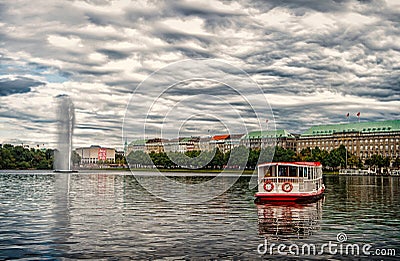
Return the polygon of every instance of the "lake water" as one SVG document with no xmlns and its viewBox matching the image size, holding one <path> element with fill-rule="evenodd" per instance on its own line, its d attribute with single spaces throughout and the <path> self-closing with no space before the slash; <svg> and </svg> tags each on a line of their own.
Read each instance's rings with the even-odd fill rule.
<svg viewBox="0 0 400 261">
<path fill-rule="evenodd" d="M 3 171 L 0 176 L 0 259 L 52 260 L 57 259 L 122 259 L 145 260 L 151 259 L 184 260 L 192 259 L 239 260 L 250 260 L 270 258 L 286 260 L 291 258 L 312 259 L 334 259 L 339 260 L 360 259 L 394 260 L 400 258 L 400 177 L 366 177 L 324 176 L 324 182 L 327 188 L 324 199 L 317 202 L 303 205 L 254 205 L 254 190 L 249 189 L 249 177 L 241 177 L 227 192 L 205 203 L 191 205 L 167 202 L 148 193 L 129 172 L 110 172 L 59 174 L 48 172 L 15 171 L 11 172 Z M 211 178 L 190 175 L 174 179 L 184 182 L 200 183 Z M 350 248 L 346 249 L 350 245 L 359 247 L 359 255 Z M 317 248 L 315 253 L 306 250 L 312 244 Z M 157 182 L 157 177 L 149 175 L 148 179 Z M 366 246 L 368 251 L 366 255 L 361 249 Z M 332 248 L 321 247 L 330 243 Z M 278 244 L 285 248 L 279 251 Z"/>
</svg>

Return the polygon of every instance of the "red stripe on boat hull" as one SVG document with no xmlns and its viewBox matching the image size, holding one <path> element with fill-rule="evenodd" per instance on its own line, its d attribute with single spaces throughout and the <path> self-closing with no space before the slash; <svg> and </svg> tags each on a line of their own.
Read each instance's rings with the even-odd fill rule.
<svg viewBox="0 0 400 261">
<path fill-rule="evenodd" d="M 306 193 L 285 193 L 287 194 L 281 193 L 256 193 L 255 196 L 257 201 L 277 201 L 286 202 L 291 201 L 296 202 L 301 201 L 305 201 L 318 199 L 322 197 L 325 189 L 321 188 L 320 190 L 316 192 Z"/>
</svg>

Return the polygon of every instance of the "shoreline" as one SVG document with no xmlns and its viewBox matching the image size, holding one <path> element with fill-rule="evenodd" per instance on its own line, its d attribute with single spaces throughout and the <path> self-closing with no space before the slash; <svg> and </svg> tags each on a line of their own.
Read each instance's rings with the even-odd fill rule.
<svg viewBox="0 0 400 261">
<path fill-rule="evenodd" d="M 248 176 L 257 175 L 257 170 L 246 170 L 242 171 L 234 170 L 228 170 L 204 169 L 168 169 L 146 168 L 138 168 L 134 169 L 124 168 L 88 168 L 86 169 L 74 169 L 73 173 L 84 173 L 100 171 L 103 172 L 128 172 L 132 171 L 148 173 L 156 172 L 169 173 L 184 173 L 199 174 L 199 176 L 203 176 L 200 174 L 212 174 L 217 175 L 223 172 L 226 174 L 230 174 Z M 339 174 L 339 171 L 324 171 L 322 176 L 364 176 L 387 177 L 400 177 L 399 175 L 353 175 Z M 18 172 L 20 173 L 32 171 L 57 173 L 52 170 L 48 169 L 1 169 L 0 173 L 13 172 Z"/>
<path fill-rule="evenodd" d="M 256 171 L 252 170 L 246 170 L 242 171 L 234 170 L 226 170 L 206 169 L 179 169 L 149 168 L 131 168 L 133 169 L 125 168 L 94 168 L 90 169 L 78 169 L 78 171 L 130 171 L 151 172 L 157 171 L 161 172 L 190 173 L 213 173 L 218 174 L 224 171 L 224 173 L 240 174 L 251 175 Z"/>
</svg>

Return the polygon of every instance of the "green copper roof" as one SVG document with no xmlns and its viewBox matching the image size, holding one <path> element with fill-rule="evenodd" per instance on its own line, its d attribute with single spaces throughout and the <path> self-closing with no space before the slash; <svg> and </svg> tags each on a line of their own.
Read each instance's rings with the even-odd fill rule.
<svg viewBox="0 0 400 261">
<path fill-rule="evenodd" d="M 335 133 L 357 132 L 366 133 L 387 132 L 400 131 L 400 120 L 388 120 L 386 121 L 372 122 L 350 123 L 344 124 L 340 124 L 324 125 L 314 126 L 309 129 L 304 133 L 300 136 L 314 136 L 327 135 L 331 135 Z"/>
<path fill-rule="evenodd" d="M 280 129 L 282 130 L 270 131 L 255 131 L 251 132 L 244 136 L 243 137 L 242 139 L 249 139 L 268 138 L 294 138 L 294 136 L 285 130 Z"/>
<path fill-rule="evenodd" d="M 183 137 L 181 138 L 180 138 L 179 142 L 182 143 L 188 142 L 194 138 L 187 137 Z"/>
<path fill-rule="evenodd" d="M 146 144 L 147 140 L 136 140 L 132 141 L 129 145 L 134 146 L 132 145 L 140 146 L 138 145 L 142 145 L 144 146 Z"/>
</svg>

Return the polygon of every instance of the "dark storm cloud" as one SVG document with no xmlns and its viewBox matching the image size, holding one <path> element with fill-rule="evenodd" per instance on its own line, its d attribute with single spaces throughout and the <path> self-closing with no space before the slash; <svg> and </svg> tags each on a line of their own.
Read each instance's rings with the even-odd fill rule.
<svg viewBox="0 0 400 261">
<path fill-rule="evenodd" d="M 41 117 L 44 115 L 38 115 L 33 111 L 31 111 L 23 112 L 11 109 L 4 106 L 0 106 L 0 118 L 16 120 L 24 123 L 29 122 L 38 126 L 45 124 L 50 124 L 55 123 L 54 119 L 45 118 Z M 25 124 L 21 126 L 25 127 Z"/>
<path fill-rule="evenodd" d="M 107 85 L 114 88 L 113 89 L 113 90 L 119 93 L 122 93 L 127 94 L 127 93 L 131 94 L 132 92 L 140 83 L 139 81 L 121 80 L 115 80 L 111 81 L 105 81 L 104 83 Z"/>
<path fill-rule="evenodd" d="M 214 118 L 203 118 L 200 117 L 195 119 L 196 121 L 207 122 L 215 122 L 215 123 L 219 122 L 219 120 Z"/>
<path fill-rule="evenodd" d="M 43 65 L 36 62 L 28 62 L 27 65 L 29 67 L 33 67 L 35 71 L 42 71 L 50 69 L 50 67 L 48 66 Z"/>
<path fill-rule="evenodd" d="M 79 124 L 75 126 L 78 129 L 86 129 L 93 130 L 108 131 L 112 131 L 115 129 L 113 128 L 101 127 L 96 125 L 88 124 Z"/>
<path fill-rule="evenodd" d="M 115 15 L 102 12 L 85 11 L 84 15 L 85 19 L 90 23 L 99 26 L 109 26 L 107 25 L 123 26 L 128 25 L 128 23 L 124 22 L 121 18 Z"/>
<path fill-rule="evenodd" d="M 323 1 L 307 0 L 270 0 L 266 1 L 260 0 L 251 0 L 249 1 L 243 1 L 246 5 L 254 7 L 265 12 L 270 10 L 276 7 L 284 7 L 299 12 L 300 16 L 304 12 L 308 10 L 313 10 L 321 12 L 327 12 L 342 11 L 347 9 L 346 4 L 352 0 L 327 0 Z"/>
<path fill-rule="evenodd" d="M 216 58 L 214 57 L 216 56 L 211 53 L 204 51 L 197 50 L 187 47 L 176 47 L 170 49 L 176 50 L 180 52 L 186 57 L 193 59 L 202 58 Z"/>
<path fill-rule="evenodd" d="M 131 54 L 131 52 L 127 52 L 115 50 L 107 49 L 99 49 L 96 51 L 105 55 L 111 59 L 119 60 L 120 59 L 124 59 L 128 58 Z"/>
<path fill-rule="evenodd" d="M 111 70 L 106 71 L 96 70 L 77 70 L 76 72 L 80 74 L 94 76 L 98 76 L 109 75 L 113 73 L 114 72 L 116 72 Z"/>
<path fill-rule="evenodd" d="M 197 42 L 202 45 L 208 46 L 213 41 L 209 37 L 190 34 L 172 30 L 170 29 L 163 29 L 161 28 L 154 32 L 155 36 L 159 37 L 165 41 L 170 44 L 178 44 L 183 41 L 190 40 Z"/>
<path fill-rule="evenodd" d="M 194 3 L 190 4 L 186 2 L 180 2 L 176 1 L 178 2 L 174 2 L 170 5 L 170 9 L 175 13 L 180 16 L 197 16 L 207 18 L 219 16 L 217 17 L 226 17 L 238 15 L 236 13 L 230 12 L 223 10 L 217 10 L 211 7 L 205 7 L 198 4 L 200 3 Z"/>
<path fill-rule="evenodd" d="M 221 84 L 215 84 L 215 82 L 211 88 L 209 85 L 211 83 L 204 82 L 200 82 L 195 86 L 191 87 L 185 86 L 187 84 L 179 84 L 168 89 L 163 95 L 172 96 L 200 95 L 204 94 L 212 96 L 219 97 L 223 98 L 225 96 L 234 95 L 238 95 L 239 93 L 235 90 L 228 86 Z"/>
<path fill-rule="evenodd" d="M 10 79 L 8 78 L 4 79 L 0 79 L 0 96 L 6 96 L 14 94 L 30 92 L 32 87 L 35 87 L 40 86 L 45 84 L 45 83 L 28 78 L 24 77 L 18 77 L 15 79 Z"/>
</svg>

